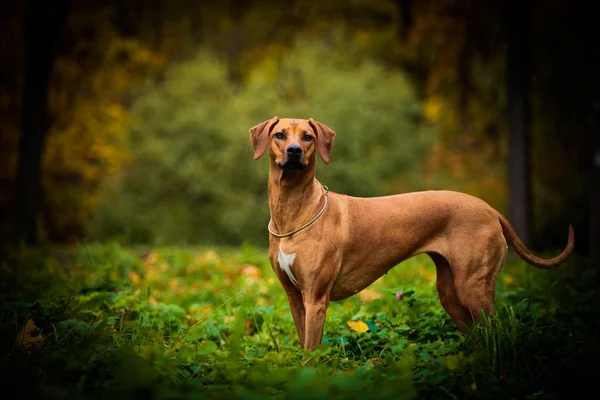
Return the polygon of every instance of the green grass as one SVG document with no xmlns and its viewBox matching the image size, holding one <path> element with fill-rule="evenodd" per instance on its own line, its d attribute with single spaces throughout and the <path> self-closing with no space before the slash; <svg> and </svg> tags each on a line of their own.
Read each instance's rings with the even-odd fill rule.
<svg viewBox="0 0 600 400">
<path fill-rule="evenodd" d="M 73 250 L 24 250 L 10 253 L 0 267 L 0 384 L 6 394 L 15 389 L 24 398 L 260 399 L 336 399 L 363 398 L 386 399 L 425 398 L 439 399 L 486 398 L 558 399 L 595 385 L 600 353 L 597 315 L 600 304 L 596 295 L 597 273 L 592 262 L 573 257 L 568 266 L 552 271 L 539 271 L 514 258 L 501 272 L 496 298 L 497 316 L 484 318 L 472 332 L 476 340 L 461 336 L 439 303 L 435 289 L 435 269 L 428 257 L 416 257 L 395 268 L 360 295 L 329 306 L 323 343 L 314 353 L 301 351 L 287 301 L 263 250 L 245 246 L 240 249 L 216 248 L 184 248 L 128 249 L 113 243 L 106 245 L 85 244 Z M 355 320 L 368 324 L 368 332 L 352 332 L 347 322 Z M 26 322 L 31 320 L 37 328 L 24 333 Z M 394 294 L 399 291 L 405 295 L 399 302 Z"/>
</svg>

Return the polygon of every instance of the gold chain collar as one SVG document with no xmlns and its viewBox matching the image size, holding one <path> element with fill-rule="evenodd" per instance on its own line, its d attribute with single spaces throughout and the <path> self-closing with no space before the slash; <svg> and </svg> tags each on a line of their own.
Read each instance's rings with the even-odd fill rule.
<svg viewBox="0 0 600 400">
<path fill-rule="evenodd" d="M 287 237 L 292 235 L 306 228 L 316 221 L 322 214 L 324 212 L 328 202 L 328 196 L 329 190 L 327 186 L 323 185 L 323 187 L 325 194 L 325 201 L 320 211 L 309 221 L 303 225 L 298 228 L 284 234 L 279 234 L 272 231 L 270 227 L 271 223 L 271 219 L 267 227 L 269 232 L 273 235 L 277 237 Z"/>
</svg>

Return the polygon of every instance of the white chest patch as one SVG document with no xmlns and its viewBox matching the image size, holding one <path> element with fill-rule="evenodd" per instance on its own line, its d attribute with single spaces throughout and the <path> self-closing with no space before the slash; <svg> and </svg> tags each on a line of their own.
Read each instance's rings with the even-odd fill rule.
<svg viewBox="0 0 600 400">
<path fill-rule="evenodd" d="M 280 247 L 278 254 L 278 262 L 281 269 L 286 273 L 293 284 L 298 288 L 298 282 L 296 278 L 291 270 L 291 266 L 296 256 L 296 253 L 286 254 Z"/>
</svg>

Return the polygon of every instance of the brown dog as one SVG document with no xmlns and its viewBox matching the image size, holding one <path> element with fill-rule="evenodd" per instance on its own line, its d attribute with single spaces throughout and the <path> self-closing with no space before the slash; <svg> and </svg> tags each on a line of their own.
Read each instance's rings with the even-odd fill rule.
<svg viewBox="0 0 600 400">
<path fill-rule="evenodd" d="M 538 268 L 552 268 L 565 261 L 574 248 L 574 232 L 570 226 L 567 246 L 559 256 L 546 260 L 533 255 L 519 239 L 507 219 L 481 199 L 466 194 L 449 191 L 428 191 L 373 198 L 356 198 L 327 191 L 315 178 L 317 150 L 325 163 L 329 162 L 335 134 L 328 126 L 313 120 L 283 119 L 275 117 L 250 129 L 250 139 L 254 149 L 254 158 L 258 160 L 270 148 L 268 194 L 271 217 L 269 259 L 288 297 L 302 348 L 313 349 L 321 343 L 326 312 L 329 302 L 344 299 L 359 292 L 403 260 L 421 253 L 427 253 L 435 262 L 437 273 L 437 288 L 442 305 L 462 332 L 466 332 L 480 312 L 493 313 L 495 289 L 498 274 L 505 261 L 508 241 L 523 260 Z"/>
</svg>

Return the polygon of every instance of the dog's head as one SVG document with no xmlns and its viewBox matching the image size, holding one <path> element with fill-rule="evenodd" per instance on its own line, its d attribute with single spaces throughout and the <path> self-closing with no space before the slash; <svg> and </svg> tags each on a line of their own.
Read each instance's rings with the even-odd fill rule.
<svg viewBox="0 0 600 400">
<path fill-rule="evenodd" d="M 315 155 L 317 150 L 324 162 L 328 164 L 335 137 L 335 132 L 325 125 L 310 118 L 309 120 L 286 118 L 280 119 L 276 116 L 271 119 L 263 122 L 249 129 L 251 143 L 254 149 L 254 156 L 255 160 L 259 159 L 269 146 L 272 160 L 282 169 L 291 170 L 302 170 L 307 168 L 310 164 L 315 162 Z"/>
</svg>

